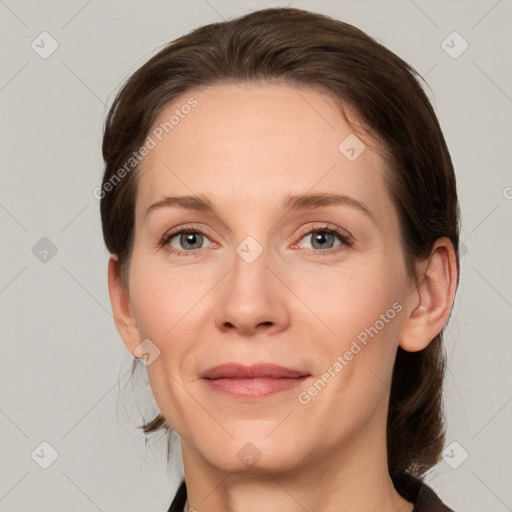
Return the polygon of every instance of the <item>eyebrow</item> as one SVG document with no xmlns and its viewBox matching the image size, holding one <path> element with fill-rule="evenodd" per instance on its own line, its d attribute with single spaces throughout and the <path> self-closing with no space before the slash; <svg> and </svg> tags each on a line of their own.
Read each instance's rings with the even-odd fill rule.
<svg viewBox="0 0 512 512">
<path fill-rule="evenodd" d="M 288 195 L 283 203 L 283 210 L 291 211 L 310 210 L 325 206 L 336 205 L 345 205 L 356 209 L 367 215 L 371 220 L 375 222 L 375 218 L 365 204 L 349 196 L 330 193 L 313 193 L 315 194 Z M 206 197 L 197 195 L 188 196 L 167 196 L 149 206 L 144 215 L 145 218 L 151 211 L 166 207 L 176 207 L 213 214 L 217 216 L 216 210 L 210 201 Z"/>
</svg>

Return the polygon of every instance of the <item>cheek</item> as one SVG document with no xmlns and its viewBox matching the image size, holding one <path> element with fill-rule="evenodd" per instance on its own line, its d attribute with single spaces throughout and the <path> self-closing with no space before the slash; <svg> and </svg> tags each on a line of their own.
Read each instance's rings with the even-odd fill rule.
<svg viewBox="0 0 512 512">
<path fill-rule="evenodd" d="M 318 368 L 319 373 L 328 372 L 336 376 L 329 385 L 331 391 L 324 394 L 325 401 L 338 400 L 333 394 L 353 402 L 348 408 L 365 402 L 371 410 L 372 404 L 390 384 L 403 317 L 406 282 L 404 270 L 390 258 L 387 262 L 381 256 L 378 261 L 362 266 L 356 265 L 336 271 L 326 267 L 313 273 L 303 273 L 294 283 L 297 294 L 310 309 L 305 316 L 310 324 L 316 323 L 317 351 L 323 355 L 323 368 Z M 304 325 L 308 332 L 312 332 L 312 325 Z"/>
<path fill-rule="evenodd" d="M 316 410 L 319 418 L 330 417 L 330 424 L 316 427 L 327 443 L 332 435 L 349 434 L 350 430 L 368 421 L 390 387 L 399 334 L 403 320 L 403 274 L 388 267 L 388 273 L 382 273 L 377 265 L 373 270 L 367 269 L 358 273 L 355 268 L 344 272 L 326 272 L 325 276 L 320 273 L 301 277 L 301 286 L 298 292 L 318 318 L 308 315 L 310 325 L 308 331 L 317 333 L 315 352 L 322 355 L 318 358 L 317 374 L 318 380 L 299 397 L 299 402 L 309 407 L 310 415 Z M 340 411 L 340 415 L 331 415 L 334 409 Z M 313 331 L 312 321 L 319 327 Z M 307 348 L 313 351 L 313 344 Z"/>
<path fill-rule="evenodd" d="M 322 267 L 302 272 L 294 272 L 290 274 L 290 286 L 303 305 L 307 318 L 312 319 L 317 318 L 318 331 L 324 332 L 329 338 L 337 340 L 346 340 L 355 338 L 376 324 L 379 331 L 391 332 L 390 326 L 397 327 L 396 318 L 400 316 L 399 312 L 403 307 L 404 294 L 406 290 L 406 283 L 404 271 L 392 263 L 387 265 L 380 261 L 367 261 L 361 264 L 352 264 L 337 268 Z"/>
<path fill-rule="evenodd" d="M 158 258 L 139 257 L 133 256 L 130 280 L 130 290 L 133 312 L 136 319 L 140 336 L 152 339 L 164 351 L 167 341 L 173 338 L 176 327 L 182 330 L 190 325 L 190 321 L 194 316 L 194 310 L 211 287 L 210 283 L 200 279 L 187 269 L 171 269 L 167 266 L 162 266 Z"/>
<path fill-rule="evenodd" d="M 149 382 L 156 404 L 172 428 L 184 436 L 191 428 L 189 423 L 201 417 L 201 411 L 196 411 L 184 384 L 184 373 L 190 375 L 189 362 L 193 359 L 194 347 L 198 340 L 195 317 L 200 310 L 201 300 L 208 288 L 208 283 L 195 279 L 181 271 L 169 271 L 148 259 L 134 258 L 132 262 L 131 288 L 132 306 L 137 323 L 140 339 L 148 339 L 158 347 L 159 355 L 153 362 L 146 367 Z"/>
</svg>

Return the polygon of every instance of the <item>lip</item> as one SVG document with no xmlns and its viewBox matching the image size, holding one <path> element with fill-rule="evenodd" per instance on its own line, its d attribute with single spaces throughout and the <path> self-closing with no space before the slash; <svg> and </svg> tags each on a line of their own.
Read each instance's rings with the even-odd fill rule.
<svg viewBox="0 0 512 512">
<path fill-rule="evenodd" d="M 247 366 L 235 363 L 226 363 L 203 371 L 199 375 L 203 382 L 213 391 L 235 398 L 256 400 L 265 398 L 278 393 L 290 390 L 298 386 L 311 376 L 306 372 L 272 364 L 258 364 Z"/>
<path fill-rule="evenodd" d="M 199 376 L 204 379 L 232 378 L 237 379 L 270 378 L 295 378 L 308 375 L 307 372 L 300 371 L 274 364 L 256 364 L 248 366 L 236 363 L 226 363 L 208 369 L 200 373 Z"/>
</svg>

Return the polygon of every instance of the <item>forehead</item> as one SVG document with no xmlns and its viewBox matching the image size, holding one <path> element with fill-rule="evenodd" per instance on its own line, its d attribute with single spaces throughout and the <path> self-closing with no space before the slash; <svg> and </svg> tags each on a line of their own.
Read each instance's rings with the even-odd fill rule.
<svg viewBox="0 0 512 512">
<path fill-rule="evenodd" d="M 377 215 L 391 206 L 385 183 L 388 172 L 373 140 L 366 134 L 356 134 L 342 114 L 339 106 L 331 95 L 309 88 L 299 88 L 286 84 L 220 84 L 201 89 L 191 90 L 176 98 L 160 112 L 149 134 L 156 145 L 142 161 L 138 182 L 137 215 L 163 195 L 205 194 L 214 202 L 230 202 L 260 207 L 278 202 L 287 194 L 303 194 L 309 191 L 343 193 L 366 203 L 371 202 Z"/>
</svg>

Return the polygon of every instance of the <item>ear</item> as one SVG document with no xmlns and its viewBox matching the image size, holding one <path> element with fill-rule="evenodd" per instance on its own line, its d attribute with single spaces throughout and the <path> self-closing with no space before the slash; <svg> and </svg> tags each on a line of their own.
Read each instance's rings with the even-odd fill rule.
<svg viewBox="0 0 512 512">
<path fill-rule="evenodd" d="M 115 323 L 117 329 L 128 351 L 133 357 L 135 348 L 140 344 L 138 329 L 130 302 L 129 291 L 124 288 L 121 282 L 117 255 L 111 253 L 108 264 L 108 283 L 110 299 Z"/>
<path fill-rule="evenodd" d="M 416 292 L 411 294 L 407 307 L 407 316 L 400 335 L 399 346 L 405 350 L 411 352 L 419 351 L 427 347 L 432 340 L 439 334 L 447 322 L 452 309 L 458 280 L 456 257 L 452 242 L 446 236 L 436 240 L 429 258 L 419 266 L 419 281 L 416 287 Z"/>
</svg>

